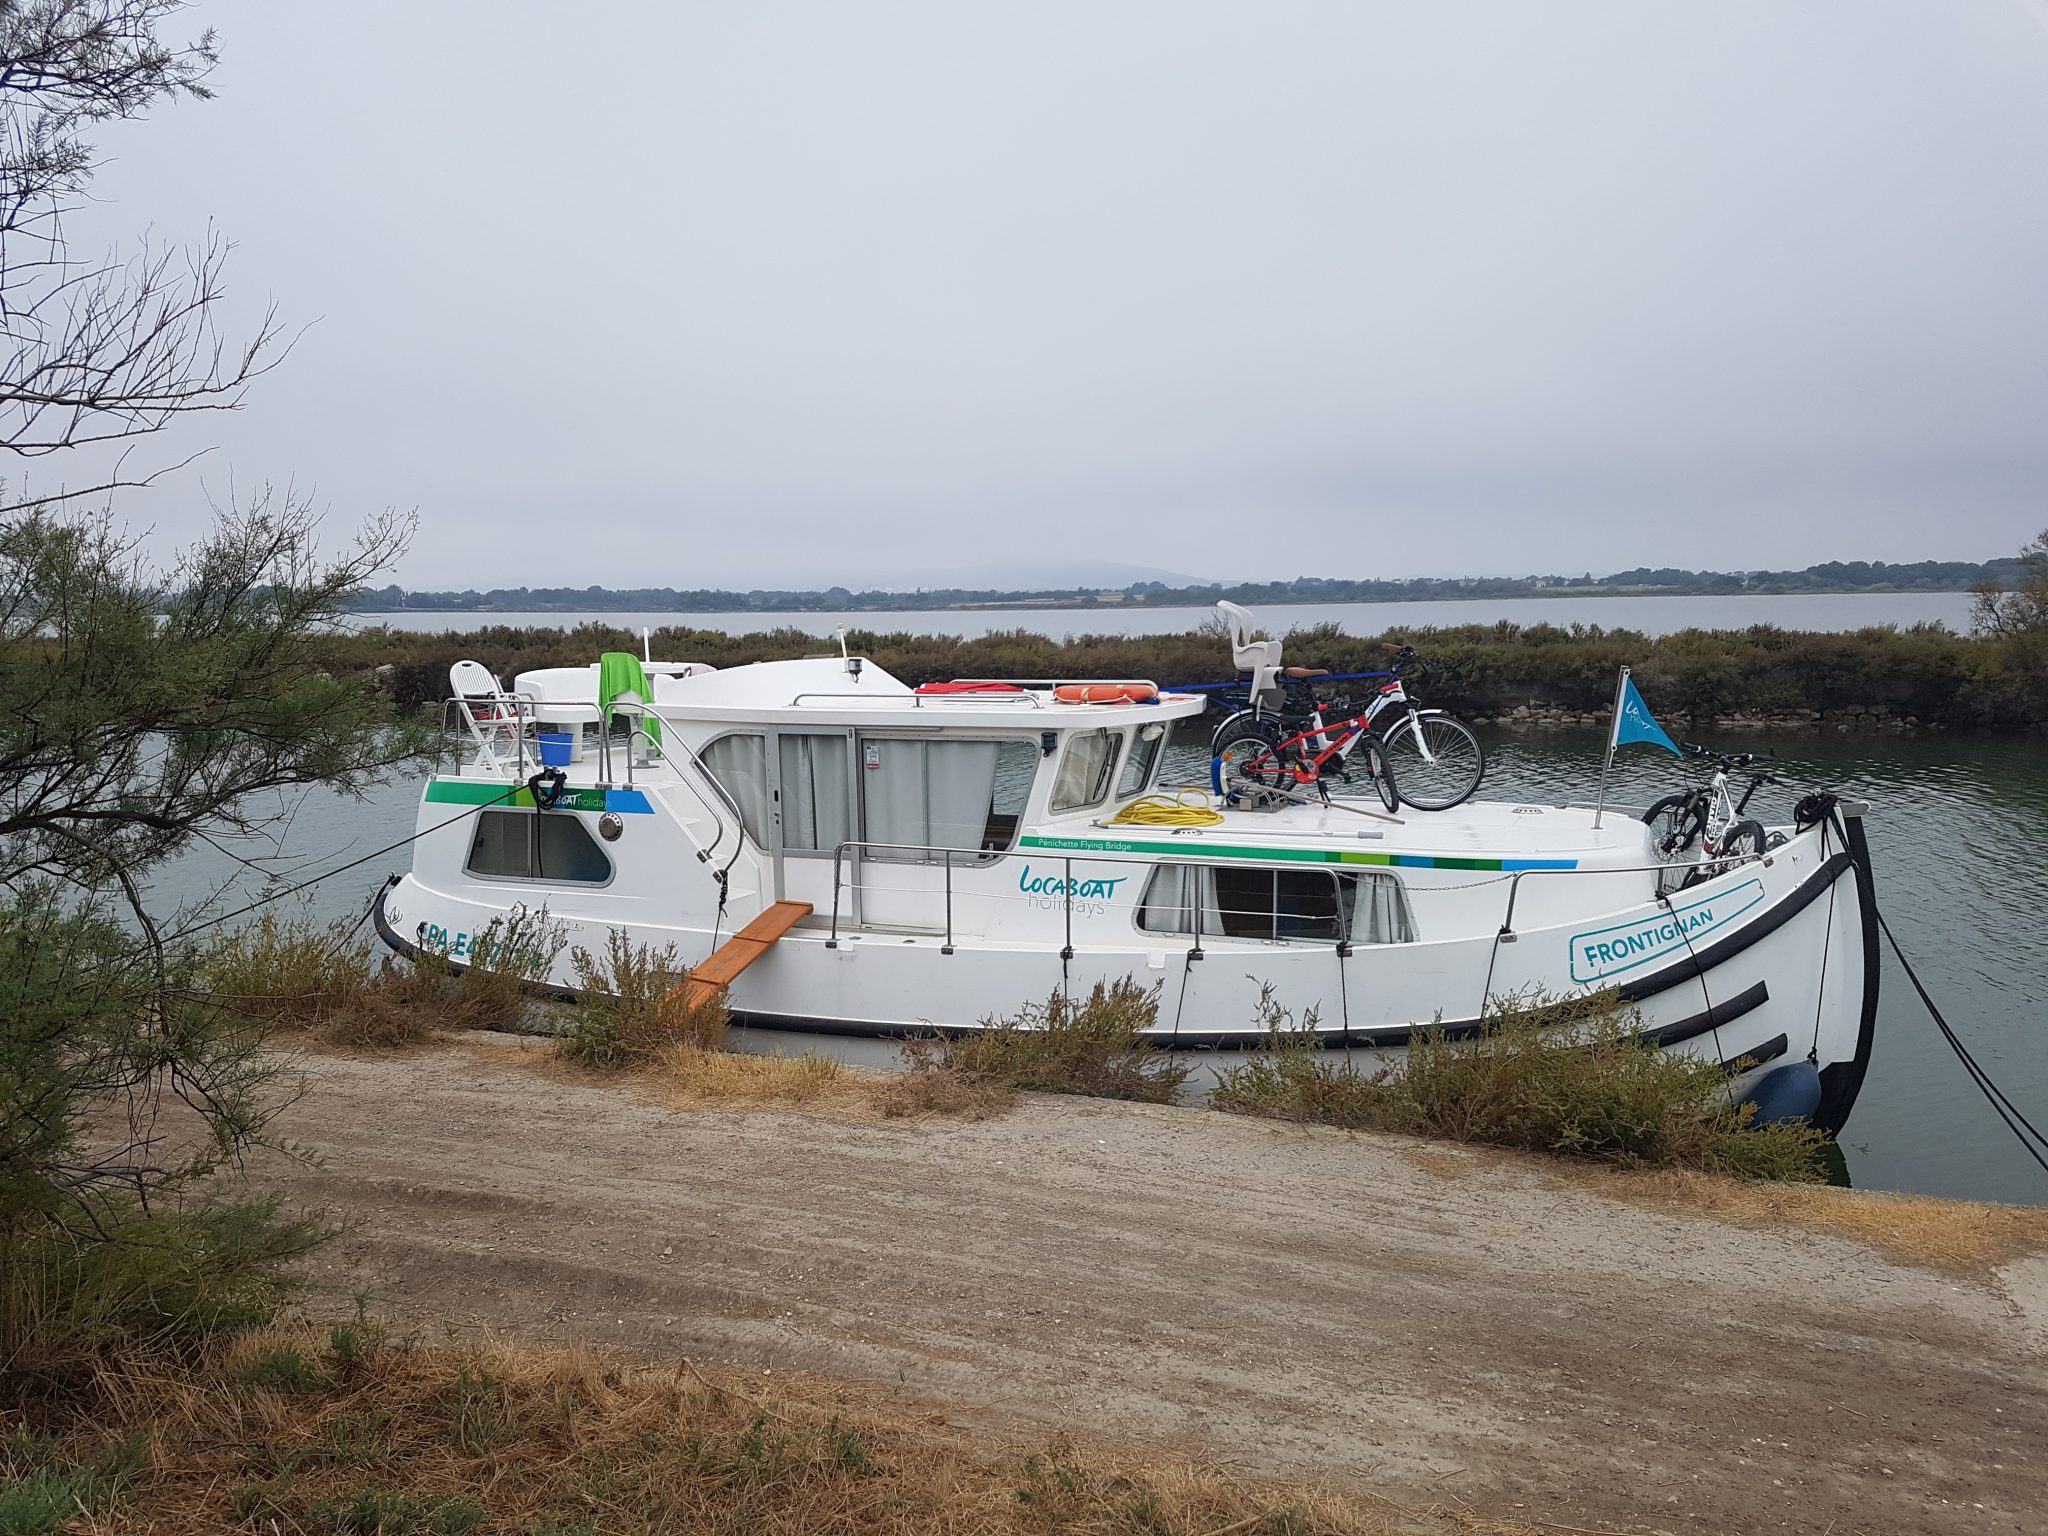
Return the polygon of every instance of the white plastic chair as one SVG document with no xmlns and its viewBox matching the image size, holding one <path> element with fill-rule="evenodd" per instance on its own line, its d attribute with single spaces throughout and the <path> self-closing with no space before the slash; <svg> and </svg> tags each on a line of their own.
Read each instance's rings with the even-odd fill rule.
<svg viewBox="0 0 2048 1536">
<path fill-rule="evenodd" d="M 1234 661 L 1238 668 L 1252 674 L 1251 693 L 1254 704 L 1266 708 L 1280 708 L 1283 702 L 1283 694 L 1278 681 L 1282 662 L 1282 643 L 1279 639 L 1253 640 L 1254 621 L 1252 614 L 1242 606 L 1228 601 L 1219 601 L 1216 606 L 1224 616 L 1229 629 Z"/>
<path fill-rule="evenodd" d="M 524 727 L 523 716 L 518 697 L 506 693 L 494 675 L 478 661 L 462 659 L 450 667 L 450 689 L 479 753 L 479 763 L 497 772 L 518 764 Z"/>
</svg>

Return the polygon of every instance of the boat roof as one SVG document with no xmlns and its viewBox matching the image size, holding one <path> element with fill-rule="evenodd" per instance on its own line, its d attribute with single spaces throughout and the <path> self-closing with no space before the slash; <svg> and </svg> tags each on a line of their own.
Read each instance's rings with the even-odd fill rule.
<svg viewBox="0 0 2048 1536">
<path fill-rule="evenodd" d="M 1471 801 L 1447 811 L 1404 810 L 1389 819 L 1377 804 L 1347 799 L 1262 811 L 1222 808 L 1223 823 L 1209 827 L 1157 827 L 1114 825 L 1100 818 L 1039 825 L 1020 841 L 1020 851 L 1153 852 L 1191 858 L 1234 857 L 1286 858 L 1289 850 L 1312 850 L 1317 861 L 1492 870 L 1633 865 L 1647 861 L 1649 829 L 1625 809 L 1609 807 L 1596 828 L 1591 805 L 1506 801 Z"/>
<path fill-rule="evenodd" d="M 1077 704 L 1057 700 L 1052 679 L 1006 685 L 1007 692 L 919 692 L 867 659 L 832 656 L 756 663 L 689 676 L 662 679 L 656 684 L 655 713 L 676 723 L 713 722 L 787 723 L 795 719 L 854 720 L 867 725 L 1043 731 L 1130 724 L 1138 721 L 1169 720 L 1201 713 L 1207 702 L 1201 695 L 1161 693 L 1151 700 Z"/>
</svg>

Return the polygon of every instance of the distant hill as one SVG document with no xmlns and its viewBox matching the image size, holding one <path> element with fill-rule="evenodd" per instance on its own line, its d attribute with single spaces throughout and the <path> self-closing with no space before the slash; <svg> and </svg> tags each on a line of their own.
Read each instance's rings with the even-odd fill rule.
<svg viewBox="0 0 2048 1536">
<path fill-rule="evenodd" d="M 1606 575 L 1383 579 L 1296 578 L 1290 581 L 1215 583 L 1153 577 L 1127 580 L 1124 584 L 1006 588 L 941 584 L 908 590 L 781 590 L 553 588 L 429 591 L 391 586 L 365 591 L 351 604 L 355 611 L 538 612 L 843 612 L 1056 607 L 1207 606 L 1221 599 L 1265 605 L 1516 597 L 1968 591 L 1985 579 L 2015 586 L 2023 575 L 2018 557 L 1981 562 L 1829 562 L 1796 570 L 1716 573 L 1669 568 L 1642 568 Z"/>
</svg>

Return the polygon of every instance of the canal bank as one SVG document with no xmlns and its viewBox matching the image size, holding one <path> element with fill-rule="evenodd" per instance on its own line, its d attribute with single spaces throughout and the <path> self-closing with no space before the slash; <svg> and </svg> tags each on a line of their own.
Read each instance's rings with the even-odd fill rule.
<svg viewBox="0 0 2048 1536">
<path fill-rule="evenodd" d="M 1331 1476 L 1424 1504 L 1452 1495 L 1505 1516 L 1576 1528 L 1741 1531 L 1777 1528 L 1934 1532 L 2029 1530 L 2048 1498 L 2048 1266 L 2015 1241 L 1979 1248 L 1946 1270 L 1900 1260 L 1852 1238 L 1702 1213 L 1677 1193 L 1634 1204 L 1547 1161 L 1163 1107 L 1038 1098 L 984 1122 L 847 1120 L 775 1111 L 670 1111 L 605 1080 L 532 1065 L 548 1048 L 494 1042 L 379 1059 L 312 1058 L 292 1134 L 319 1158 L 265 1171 L 290 1199 L 344 1215 L 349 1235 L 311 1261 L 323 1291 L 368 1291 L 384 1315 L 431 1329 L 587 1341 L 660 1362 L 680 1356 L 755 1372 L 813 1371 L 883 1384 L 961 1422 L 1030 1435 L 1064 1427 L 1218 1456 L 1249 1476 Z M 1894 1201 L 1902 1222 L 1978 1222 L 1974 1207 Z M 1815 1189 L 1816 1200 L 1878 1198 Z"/>
</svg>

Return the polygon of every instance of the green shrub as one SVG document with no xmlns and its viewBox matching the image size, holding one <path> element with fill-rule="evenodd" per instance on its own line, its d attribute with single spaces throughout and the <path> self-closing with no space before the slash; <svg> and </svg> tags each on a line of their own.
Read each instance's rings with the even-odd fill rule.
<svg viewBox="0 0 2048 1536">
<path fill-rule="evenodd" d="M 322 1026 L 357 1009 L 370 986 L 371 940 L 360 935 L 355 918 L 319 926 L 304 912 L 294 916 L 266 912 L 252 923 L 219 932 L 199 957 L 196 984 L 210 999 L 235 1015 L 257 1022 L 310 1027 Z"/>
<path fill-rule="evenodd" d="M 140 1346 L 172 1346 L 249 1330 L 270 1321 L 298 1287 L 283 1267 L 326 1239 L 328 1231 L 311 1219 L 279 1219 L 275 1201 L 243 1201 L 145 1213 L 136 1207 L 102 1204 L 95 1213 L 97 1225 L 82 1233 L 55 1221 L 0 1226 L 0 1385 L 16 1392 L 82 1374 L 113 1351 Z"/>
<path fill-rule="evenodd" d="M 1715 1062 L 1663 1050 L 1644 1037 L 1641 1013 L 1607 992 L 1569 1001 L 1508 1000 L 1489 1017 L 1483 1034 L 1456 1039 L 1432 1029 L 1416 1034 L 1401 1064 L 1367 1070 L 1350 1057 L 1325 1053 L 1313 1029 L 1292 1030 L 1268 994 L 1261 1005 L 1268 1045 L 1220 1076 L 1210 1104 L 1224 1111 L 1493 1144 L 1634 1166 L 1686 1167 L 1756 1178 L 1820 1181 L 1822 1134 L 1804 1126 L 1750 1127 L 1751 1107 L 1731 1101 L 1723 1069 Z"/>
<path fill-rule="evenodd" d="M 564 932 L 543 907 L 534 910 L 521 905 L 487 923 L 459 963 L 443 949 L 427 950 L 371 975 L 371 941 L 357 935 L 354 918 L 321 927 L 306 917 L 268 915 L 217 936 L 196 958 L 196 987 L 201 997 L 231 1015 L 258 1025 L 311 1029 L 334 1044 L 366 1050 L 415 1044 L 439 1029 L 501 1029 L 519 1026 L 532 1006 L 531 987 L 546 979 L 565 942 Z"/>
<path fill-rule="evenodd" d="M 1323 624 L 1288 632 L 1289 658 L 1342 673 L 1371 671 L 1382 665 L 1381 639 L 1407 640 L 1422 654 L 1416 692 L 1431 703 L 1463 714 L 1494 715 L 1530 702 L 1601 713 L 1611 706 L 1616 669 L 1626 662 L 1662 712 L 1675 718 L 1877 704 L 1934 724 L 2020 728 L 2048 724 L 2048 645 L 2039 631 L 1960 636 L 1938 625 L 1879 626 L 1848 634 L 1787 631 L 1770 626 L 1652 636 L 1594 625 L 1500 624 L 1405 628 L 1370 637 Z M 1221 637 L 1204 630 L 1141 636 L 1078 634 L 1059 641 L 1021 629 L 972 637 L 853 630 L 848 644 L 910 684 L 964 676 L 1146 677 L 1181 684 L 1240 682 Z M 639 636 L 609 625 L 587 624 L 572 630 L 489 626 L 464 633 L 434 634 L 377 629 L 326 638 L 327 660 L 336 671 L 368 676 L 383 664 L 393 701 L 408 708 L 439 708 L 450 663 L 471 655 L 504 676 L 533 666 L 582 665 L 604 649 L 637 649 Z M 658 651 L 723 667 L 814 654 L 820 642 L 807 632 L 786 629 L 734 635 L 678 624 L 652 632 Z M 1285 625 L 1288 608 L 1270 611 L 1276 632 Z"/>
<path fill-rule="evenodd" d="M 659 949 L 634 943 L 623 929 L 611 929 L 603 956 L 578 946 L 571 951 L 578 997 L 571 1028 L 557 1038 L 564 1055 L 590 1066 L 613 1067 L 642 1059 L 662 1047 L 680 1044 L 711 1050 L 723 1039 L 731 1019 L 723 990 L 705 989 L 705 995 L 693 1000 L 687 987 L 688 974 L 673 943 Z"/>
<path fill-rule="evenodd" d="M 1051 1092 L 1158 1103 L 1174 1102 L 1195 1063 L 1151 1046 L 1141 1036 L 1157 1019 L 1159 991 L 1126 978 L 1107 984 L 1098 982 L 1084 1001 L 1055 991 L 1043 1005 L 1028 1005 L 1016 1015 L 985 1020 L 977 1032 L 956 1037 L 916 1040 L 904 1048 L 913 1070 L 934 1070 L 1015 1090 Z"/>
</svg>

